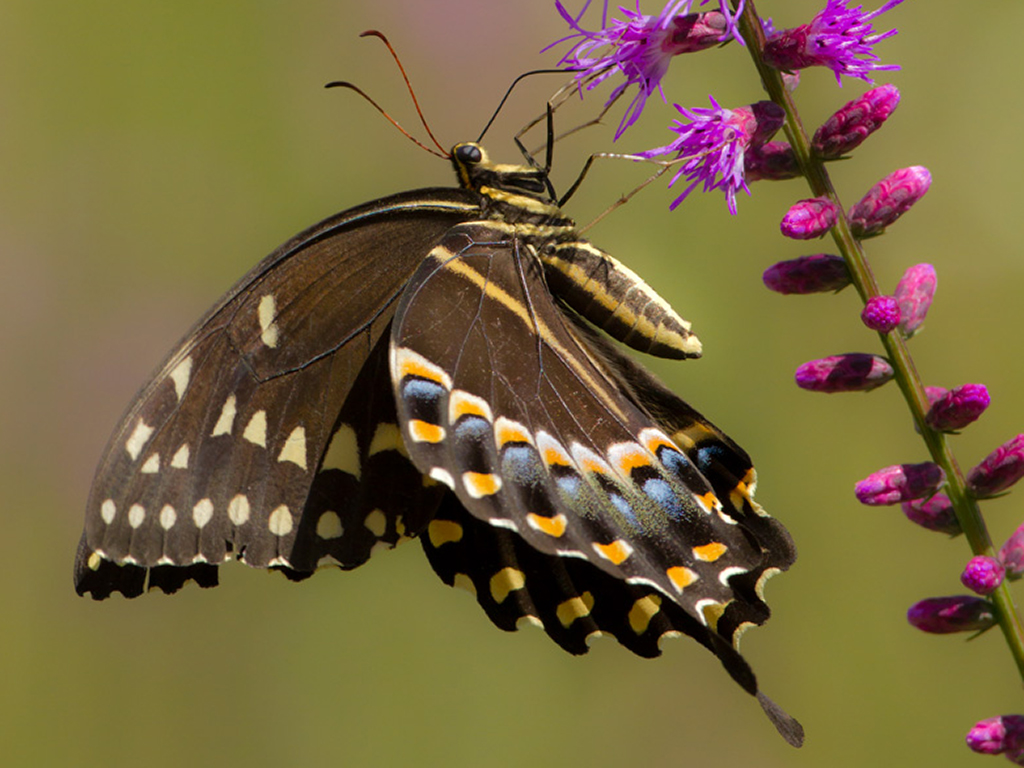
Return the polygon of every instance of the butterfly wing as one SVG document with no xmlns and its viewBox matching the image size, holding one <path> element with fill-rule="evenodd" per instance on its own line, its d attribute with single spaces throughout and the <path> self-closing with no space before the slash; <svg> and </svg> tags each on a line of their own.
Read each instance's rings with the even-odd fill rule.
<svg viewBox="0 0 1024 768">
<path fill-rule="evenodd" d="M 397 503 L 436 505 L 439 492 L 421 493 L 420 476 L 402 456 L 386 364 L 389 324 L 409 275 L 448 228 L 478 212 L 478 198 L 461 190 L 435 189 L 401 194 L 339 214 L 294 237 L 256 266 L 190 331 L 132 403 L 105 450 L 88 502 L 85 528 L 75 568 L 76 589 L 100 598 L 115 590 L 138 595 L 149 569 L 151 583 L 171 592 L 191 577 L 206 585 L 216 583 L 215 565 L 234 555 L 254 566 L 309 572 L 326 559 L 351 568 L 365 560 L 377 540 L 395 541 Z M 415 485 L 371 482 L 389 466 Z"/>
</svg>

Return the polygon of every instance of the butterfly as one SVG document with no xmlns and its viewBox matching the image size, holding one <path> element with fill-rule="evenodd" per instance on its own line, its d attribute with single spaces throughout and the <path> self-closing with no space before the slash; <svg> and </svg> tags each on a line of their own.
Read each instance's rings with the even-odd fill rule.
<svg viewBox="0 0 1024 768">
<path fill-rule="evenodd" d="M 129 406 L 103 454 L 89 498 L 75 569 L 76 591 L 102 600 L 115 591 L 132 598 L 153 587 L 172 594 L 189 581 L 213 587 L 221 563 L 233 559 L 301 581 L 326 564 L 351 569 L 404 540 L 418 537 L 431 565 L 445 583 L 469 588 L 494 624 L 507 630 L 536 624 L 569 653 L 584 654 L 593 635 L 607 633 L 641 657 L 657 656 L 664 638 L 686 633 L 713 652 L 741 687 L 755 696 L 789 743 L 802 742 L 800 725 L 763 695 L 737 646 L 743 631 L 768 619 L 763 584 L 796 559 L 791 537 L 753 498 L 756 474 L 747 453 L 623 351 L 617 341 L 643 353 L 675 359 L 699 356 L 702 347 L 686 321 L 633 271 L 584 239 L 559 207 L 543 167 L 493 164 L 480 144 L 467 141 L 449 153 L 460 186 L 402 192 L 337 214 L 293 237 L 252 269 L 189 331 Z"/>
</svg>

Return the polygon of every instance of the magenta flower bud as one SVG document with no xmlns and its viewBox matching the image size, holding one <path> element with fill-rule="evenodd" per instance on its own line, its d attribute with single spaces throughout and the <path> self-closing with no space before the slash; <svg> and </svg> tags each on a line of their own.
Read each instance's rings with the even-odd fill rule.
<svg viewBox="0 0 1024 768">
<path fill-rule="evenodd" d="M 1024 715 L 1005 715 L 977 722 L 966 737 L 967 746 L 973 751 L 983 754 L 1000 754 L 1006 751 L 1018 751 L 1024 743 Z"/>
<path fill-rule="evenodd" d="M 984 596 L 990 595 L 1002 584 L 1005 574 L 1005 569 L 996 559 L 986 556 L 975 556 L 968 563 L 960 577 L 963 585 L 977 594 Z"/>
<path fill-rule="evenodd" d="M 909 520 L 927 529 L 945 533 L 954 536 L 961 534 L 962 530 L 950 500 L 945 493 L 936 493 L 930 497 L 903 502 L 902 511 Z"/>
<path fill-rule="evenodd" d="M 784 180 L 794 178 L 800 175 L 800 170 L 791 146 L 785 141 L 775 141 L 753 146 L 744 154 L 744 174 L 747 182 L 762 180 Z"/>
<path fill-rule="evenodd" d="M 918 464 L 891 465 L 876 472 L 855 485 L 855 495 L 862 504 L 874 506 L 890 505 L 930 496 L 946 481 L 945 473 L 937 464 L 927 462 Z"/>
<path fill-rule="evenodd" d="M 897 327 L 900 319 L 900 308 L 896 299 L 889 296 L 877 296 L 869 299 L 861 314 L 862 321 L 870 329 L 882 333 L 888 333 Z"/>
<path fill-rule="evenodd" d="M 851 210 L 849 218 L 853 234 L 859 238 L 866 238 L 880 234 L 903 215 L 910 207 L 924 196 L 930 186 L 931 180 L 930 172 L 924 166 L 913 166 L 908 168 L 897 170 L 877 183 Z"/>
<path fill-rule="evenodd" d="M 829 393 L 859 391 L 869 391 L 890 381 L 894 376 L 894 371 L 888 361 L 879 356 L 860 353 L 850 353 L 810 361 L 799 366 L 795 373 L 795 379 L 798 386 L 805 390 Z"/>
<path fill-rule="evenodd" d="M 769 289 L 782 294 L 808 294 L 822 292 L 838 291 L 851 283 L 850 276 L 844 261 L 841 257 L 827 254 L 814 254 L 776 263 L 764 272 L 763 281 Z"/>
<path fill-rule="evenodd" d="M 999 550 L 998 559 L 1005 569 L 1007 578 L 1014 580 L 1024 575 L 1024 525 L 1021 525 L 1007 540 Z"/>
<path fill-rule="evenodd" d="M 994 606 L 988 601 L 982 598 L 970 595 L 961 595 L 926 599 L 918 602 L 908 610 L 907 619 L 912 626 L 929 633 L 943 634 L 967 631 L 979 631 L 988 629 L 996 623 Z"/>
<path fill-rule="evenodd" d="M 850 152 L 862 143 L 887 120 L 899 103 L 900 95 L 897 88 L 891 85 L 885 85 L 870 90 L 857 99 L 849 102 L 827 120 L 814 134 L 812 145 L 819 156 L 827 160 L 838 158 Z"/>
<path fill-rule="evenodd" d="M 1024 476 L 1024 434 L 1019 434 L 995 450 L 968 474 L 967 481 L 968 489 L 977 498 L 987 498 L 1008 489 Z"/>
<path fill-rule="evenodd" d="M 966 384 L 946 392 L 933 402 L 926 416 L 926 421 L 929 426 L 937 431 L 950 432 L 962 429 L 979 418 L 990 404 L 990 397 L 986 387 L 980 384 Z"/>
<path fill-rule="evenodd" d="M 924 263 L 910 267 L 898 283 L 894 295 L 900 305 L 901 314 L 900 329 L 908 336 L 914 334 L 923 323 L 933 300 L 937 285 L 937 276 L 933 265 Z"/>
<path fill-rule="evenodd" d="M 780 225 L 781 232 L 785 236 L 793 239 L 804 240 L 816 238 L 825 235 L 836 222 L 838 215 L 838 210 L 835 204 L 826 198 L 813 198 L 799 201 L 793 205 L 785 215 Z"/>
<path fill-rule="evenodd" d="M 939 400 L 943 398 L 950 391 L 942 387 L 932 386 L 925 386 L 925 393 L 930 406 L 935 404 Z"/>
</svg>

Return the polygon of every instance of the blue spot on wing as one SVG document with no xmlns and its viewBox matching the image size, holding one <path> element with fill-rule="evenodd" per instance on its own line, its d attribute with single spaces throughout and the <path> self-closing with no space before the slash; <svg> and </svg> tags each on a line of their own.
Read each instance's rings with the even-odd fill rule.
<svg viewBox="0 0 1024 768">
<path fill-rule="evenodd" d="M 685 510 L 678 496 L 667 481 L 662 478 L 651 478 L 643 482 L 642 488 L 645 494 L 650 498 L 661 508 L 674 518 L 679 518 L 685 515 Z"/>
</svg>

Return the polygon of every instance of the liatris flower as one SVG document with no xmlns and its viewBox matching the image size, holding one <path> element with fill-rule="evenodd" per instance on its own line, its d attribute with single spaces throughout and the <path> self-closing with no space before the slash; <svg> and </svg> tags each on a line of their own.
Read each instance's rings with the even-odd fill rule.
<svg viewBox="0 0 1024 768">
<path fill-rule="evenodd" d="M 966 740 L 967 746 L 973 751 L 983 754 L 1000 754 L 1007 751 L 1017 752 L 1024 744 L 1024 715 L 1004 715 L 977 722 L 967 735 Z"/>
<path fill-rule="evenodd" d="M 795 379 L 798 386 L 805 390 L 829 393 L 860 391 L 869 391 L 890 381 L 894 375 L 893 369 L 887 360 L 879 356 L 861 353 L 838 355 L 810 361 L 799 366 L 795 373 Z"/>
<path fill-rule="evenodd" d="M 857 238 L 864 238 L 877 235 L 901 217 L 910 207 L 924 196 L 930 186 L 931 178 L 929 171 L 924 166 L 913 166 L 908 168 L 897 170 L 877 183 L 852 209 L 849 216 L 852 231 Z"/>
<path fill-rule="evenodd" d="M 902 511 L 909 520 L 930 530 L 946 533 L 952 536 L 959 535 L 962 531 L 951 502 L 947 495 L 943 493 L 937 493 L 928 498 L 917 499 L 902 503 Z"/>
<path fill-rule="evenodd" d="M 750 106 L 730 110 L 721 108 L 711 97 L 712 109 L 697 108 L 691 111 L 676 105 L 676 109 L 692 122 L 675 120 L 671 130 L 679 134 L 678 138 L 666 146 L 642 152 L 639 156 L 650 158 L 675 152 L 677 158 L 688 158 L 670 181 L 670 187 L 683 176 L 691 182 L 685 191 L 673 201 L 669 208 L 674 210 L 699 183 L 703 182 L 704 192 L 719 188 L 724 191 L 730 213 L 736 214 L 735 193 L 741 189 L 750 194 L 744 176 L 744 159 L 746 150 L 755 143 L 763 143 L 781 127 L 786 116 L 782 108 L 769 101 L 758 102 Z"/>
<path fill-rule="evenodd" d="M 879 64 L 879 57 L 871 50 L 875 44 L 896 34 L 897 29 L 881 34 L 874 34 L 870 21 L 900 4 L 903 0 L 890 0 L 877 10 L 869 13 L 864 12 L 861 5 L 851 10 L 846 7 L 848 0 L 827 0 L 826 7 L 815 16 L 810 23 L 796 28 L 776 31 L 769 22 L 765 24 L 767 41 L 764 52 L 765 61 L 774 68 L 786 71 L 815 66 L 824 66 L 831 69 L 840 83 L 842 74 L 873 83 L 868 74 L 874 71 L 898 70 L 900 66 Z"/>
<path fill-rule="evenodd" d="M 971 595 L 961 595 L 926 599 L 914 604 L 908 611 L 907 618 L 911 625 L 925 632 L 941 634 L 969 631 L 981 631 L 991 627 L 996 623 L 994 606 L 987 600 Z"/>
<path fill-rule="evenodd" d="M 1007 578 L 1014 580 L 1024 575 L 1024 525 L 1021 525 L 1007 540 L 999 550 L 998 559 L 1005 569 Z"/>
<path fill-rule="evenodd" d="M 812 145 L 817 154 L 824 159 L 836 159 L 850 152 L 862 143 L 887 120 L 899 103 L 900 95 L 895 86 L 885 85 L 870 90 L 857 99 L 849 102 L 827 120 L 814 134 Z"/>
<path fill-rule="evenodd" d="M 763 281 L 769 289 L 782 294 L 806 294 L 822 292 L 837 291 L 850 284 L 850 276 L 844 260 L 840 257 L 827 254 L 814 254 L 776 263 L 763 273 Z"/>
<path fill-rule="evenodd" d="M 968 563 L 961 575 L 961 581 L 965 587 L 978 594 L 984 596 L 989 595 L 1002 584 L 1005 574 L 1005 569 L 996 559 L 986 556 L 975 556 Z"/>
<path fill-rule="evenodd" d="M 731 16 L 719 12 L 689 13 L 693 0 L 670 0 L 658 16 L 648 16 L 640 13 L 638 0 L 636 11 L 620 8 L 626 19 L 613 21 L 603 29 L 592 32 L 581 28 L 578 17 L 574 17 L 556 0 L 556 8 L 574 32 L 544 49 L 578 38 L 559 64 L 576 71 L 576 80 L 590 90 L 618 71 L 627 79 L 612 91 L 607 104 L 611 103 L 632 85 L 638 85 L 638 93 L 627 109 L 615 134 L 616 140 L 639 118 L 649 96 L 657 89 L 665 99 L 660 87 L 673 57 L 680 54 L 704 50 L 719 44 L 730 37 L 735 30 Z"/>
<path fill-rule="evenodd" d="M 915 333 L 923 323 L 933 300 L 937 285 L 937 278 L 934 266 L 924 263 L 909 267 L 893 293 L 900 305 L 901 315 L 900 327 L 904 334 L 909 336 Z"/>
<path fill-rule="evenodd" d="M 990 404 L 990 397 L 986 387 L 980 384 L 966 384 L 945 393 L 932 404 L 926 416 L 926 421 L 930 427 L 938 431 L 949 432 L 962 429 L 980 417 Z"/>
<path fill-rule="evenodd" d="M 1024 434 L 1019 434 L 995 450 L 967 475 L 967 487 L 976 498 L 984 498 L 992 496 L 1008 489 L 1024 476 Z"/>
<path fill-rule="evenodd" d="M 862 504 L 873 506 L 885 506 L 933 495 L 946 480 L 945 473 L 937 464 L 927 462 L 918 464 L 892 465 L 876 472 L 855 485 L 855 495 Z"/>
<path fill-rule="evenodd" d="M 758 145 L 752 145 L 745 154 L 744 161 L 744 170 L 746 181 L 772 180 L 779 181 L 797 177 L 801 173 L 794 153 L 791 146 L 787 142 L 776 141 Z"/>
<path fill-rule="evenodd" d="M 900 319 L 900 310 L 899 305 L 895 298 L 888 296 L 875 296 L 868 300 L 861 314 L 862 321 L 870 329 L 882 333 L 888 333 L 897 327 Z"/>
<path fill-rule="evenodd" d="M 783 235 L 792 239 L 805 240 L 823 236 L 835 223 L 838 217 L 838 209 L 834 203 L 826 198 L 812 198 L 799 201 L 788 210 L 780 224 L 780 228 Z"/>
</svg>

